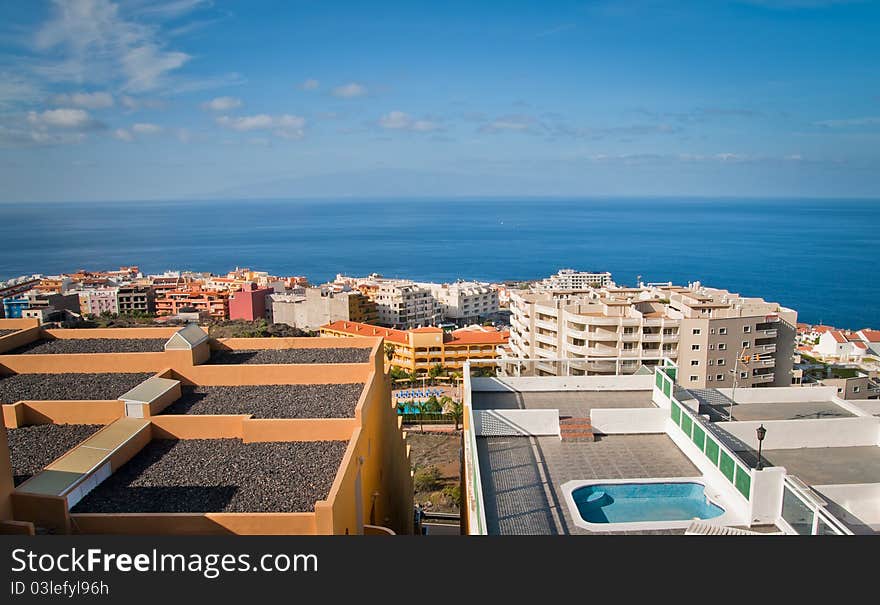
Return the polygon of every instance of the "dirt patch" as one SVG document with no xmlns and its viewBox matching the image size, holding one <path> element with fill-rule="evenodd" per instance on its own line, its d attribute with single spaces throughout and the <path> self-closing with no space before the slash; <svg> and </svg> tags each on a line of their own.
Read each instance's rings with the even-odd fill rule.
<svg viewBox="0 0 880 605">
<path fill-rule="evenodd" d="M 415 474 L 416 484 L 414 488 L 414 504 L 420 504 L 424 509 L 440 512 L 459 512 L 458 501 L 460 497 L 460 461 L 461 433 L 429 433 L 407 432 L 407 442 L 411 447 L 411 463 Z"/>
</svg>

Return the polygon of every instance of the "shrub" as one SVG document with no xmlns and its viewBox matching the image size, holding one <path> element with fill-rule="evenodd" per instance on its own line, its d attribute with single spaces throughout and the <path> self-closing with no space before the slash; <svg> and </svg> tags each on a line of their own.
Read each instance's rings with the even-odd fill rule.
<svg viewBox="0 0 880 605">
<path fill-rule="evenodd" d="M 414 477 L 414 486 L 416 491 L 421 492 L 428 492 L 433 491 L 437 488 L 440 478 L 440 470 L 435 466 L 430 466 L 416 470 Z"/>
</svg>

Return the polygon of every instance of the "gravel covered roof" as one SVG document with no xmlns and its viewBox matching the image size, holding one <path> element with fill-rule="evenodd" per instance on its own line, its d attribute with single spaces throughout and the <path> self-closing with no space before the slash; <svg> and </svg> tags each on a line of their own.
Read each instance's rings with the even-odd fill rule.
<svg viewBox="0 0 880 605">
<path fill-rule="evenodd" d="M 15 332 L 20 331 L 16 329 L 0 329 L 0 337 L 2 337 Z"/>
<path fill-rule="evenodd" d="M 149 373 L 67 373 L 63 374 L 15 374 L 0 378 L 0 403 L 13 403 L 23 400 L 114 400 L 141 382 L 155 374 Z"/>
<path fill-rule="evenodd" d="M 326 498 L 339 467 L 347 445 L 344 441 L 244 443 L 237 439 L 199 439 L 195 440 L 155 440 L 90 493 L 72 509 L 72 513 L 115 513 L 128 512 L 151 513 L 223 512 L 312 512 L 316 501 Z"/>
<path fill-rule="evenodd" d="M 152 338 L 136 339 L 96 338 L 78 338 L 74 339 L 43 339 L 21 346 L 4 354 L 69 354 L 92 353 L 126 353 L 149 352 L 162 352 L 167 339 L 158 339 Z"/>
<path fill-rule="evenodd" d="M 43 469 L 50 463 L 101 429 L 103 425 L 55 424 L 42 424 L 6 429 L 12 465 L 14 483 L 16 487 Z"/>
<path fill-rule="evenodd" d="M 213 351 L 209 364 L 322 364 L 345 363 L 365 363 L 369 361 L 370 348 L 307 348 L 273 349 L 223 350 Z"/>
<path fill-rule="evenodd" d="M 256 418 L 342 418 L 353 417 L 357 403 L 365 383 L 346 383 L 344 384 L 212 386 L 183 387 L 183 396 L 164 410 L 163 414 L 218 415 L 227 414 L 249 414 Z"/>
</svg>

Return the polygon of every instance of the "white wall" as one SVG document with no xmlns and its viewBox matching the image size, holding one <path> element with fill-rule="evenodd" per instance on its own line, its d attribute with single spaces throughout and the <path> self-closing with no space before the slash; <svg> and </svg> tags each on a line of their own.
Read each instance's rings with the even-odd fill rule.
<svg viewBox="0 0 880 605">
<path fill-rule="evenodd" d="M 766 467 L 759 471 L 753 471 L 751 475 L 752 479 L 751 492 L 751 523 L 775 523 L 782 513 L 782 506 L 784 482 L 786 471 L 783 467 Z"/>
<path fill-rule="evenodd" d="M 813 387 L 809 388 L 799 387 L 774 387 L 772 388 L 737 388 L 735 394 L 735 402 L 740 404 L 759 403 L 806 402 L 831 401 L 837 393 L 836 387 Z M 725 388 L 716 390 L 727 397 L 731 396 L 732 389 Z"/>
<path fill-rule="evenodd" d="M 514 435 L 525 436 L 560 435 L 559 410 L 516 410 L 501 409 L 497 410 L 473 410 L 475 434 L 479 436 L 499 436 Z"/>
<path fill-rule="evenodd" d="M 639 390 L 650 391 L 653 385 L 654 375 L 626 375 L 624 376 L 580 376 L 558 377 L 473 377 L 472 382 L 473 391 L 500 391 L 541 392 L 562 390 L 577 391 L 630 391 Z"/>
<path fill-rule="evenodd" d="M 845 509 L 875 531 L 880 531 L 880 483 L 873 483 L 869 484 L 853 484 L 812 486 L 822 495 Z"/>
<path fill-rule="evenodd" d="M 632 434 L 655 433 L 665 433 L 666 421 L 669 417 L 669 409 L 657 408 L 625 408 L 613 409 L 593 408 L 590 413 L 591 421 L 594 431 L 606 434 Z"/>
<path fill-rule="evenodd" d="M 830 447 L 868 446 L 877 445 L 880 440 L 880 418 L 872 417 L 856 417 L 854 418 L 840 418 L 756 421 L 738 421 L 718 423 L 714 425 L 755 449 L 758 447 L 756 430 L 762 423 L 767 432 L 763 444 L 763 450 Z"/>
</svg>

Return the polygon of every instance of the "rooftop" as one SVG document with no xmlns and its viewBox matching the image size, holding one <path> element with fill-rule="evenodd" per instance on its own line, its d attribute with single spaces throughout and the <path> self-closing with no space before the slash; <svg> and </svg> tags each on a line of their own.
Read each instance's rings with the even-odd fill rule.
<svg viewBox="0 0 880 605">
<path fill-rule="evenodd" d="M 478 437 L 477 445 L 489 535 L 590 534 L 588 530 L 576 527 L 564 500 L 561 486 L 569 480 L 700 476 L 699 472 L 667 435 L 621 435 L 605 436 L 594 442 L 561 442 L 558 437 Z M 680 530 L 648 533 L 684 533 Z"/>
<path fill-rule="evenodd" d="M 213 351 L 209 363 L 230 365 L 243 364 L 311 364 L 342 363 L 368 363 L 371 350 L 367 348 L 340 348 L 302 348 L 280 349 L 241 349 L 217 350 Z"/>
<path fill-rule="evenodd" d="M 38 424 L 23 427 L 6 429 L 13 472 L 14 485 L 18 486 L 35 474 L 41 471 L 50 463 L 101 429 L 103 425 L 67 424 Z"/>
<path fill-rule="evenodd" d="M 346 441 L 330 441 L 245 443 L 237 439 L 195 439 L 191 440 L 154 440 L 85 497 L 72 509 L 72 513 L 179 513 L 202 512 L 313 512 L 315 502 L 326 498 L 339 468 L 347 445 Z"/>
<path fill-rule="evenodd" d="M 363 383 L 341 384 L 212 386 L 184 386 L 182 397 L 167 407 L 162 414 L 213 415 L 250 415 L 256 418 L 354 418 L 356 405 L 364 387 Z"/>
<path fill-rule="evenodd" d="M 12 403 L 28 400 L 115 400 L 128 391 L 153 375 L 152 373 L 88 373 L 38 374 L 17 374 L 0 377 L 0 403 Z"/>
<path fill-rule="evenodd" d="M 125 353 L 162 352 L 168 338 L 65 338 L 63 339 L 40 339 L 4 353 L 6 355 L 41 354 L 72 354 L 95 353 Z"/>
</svg>

